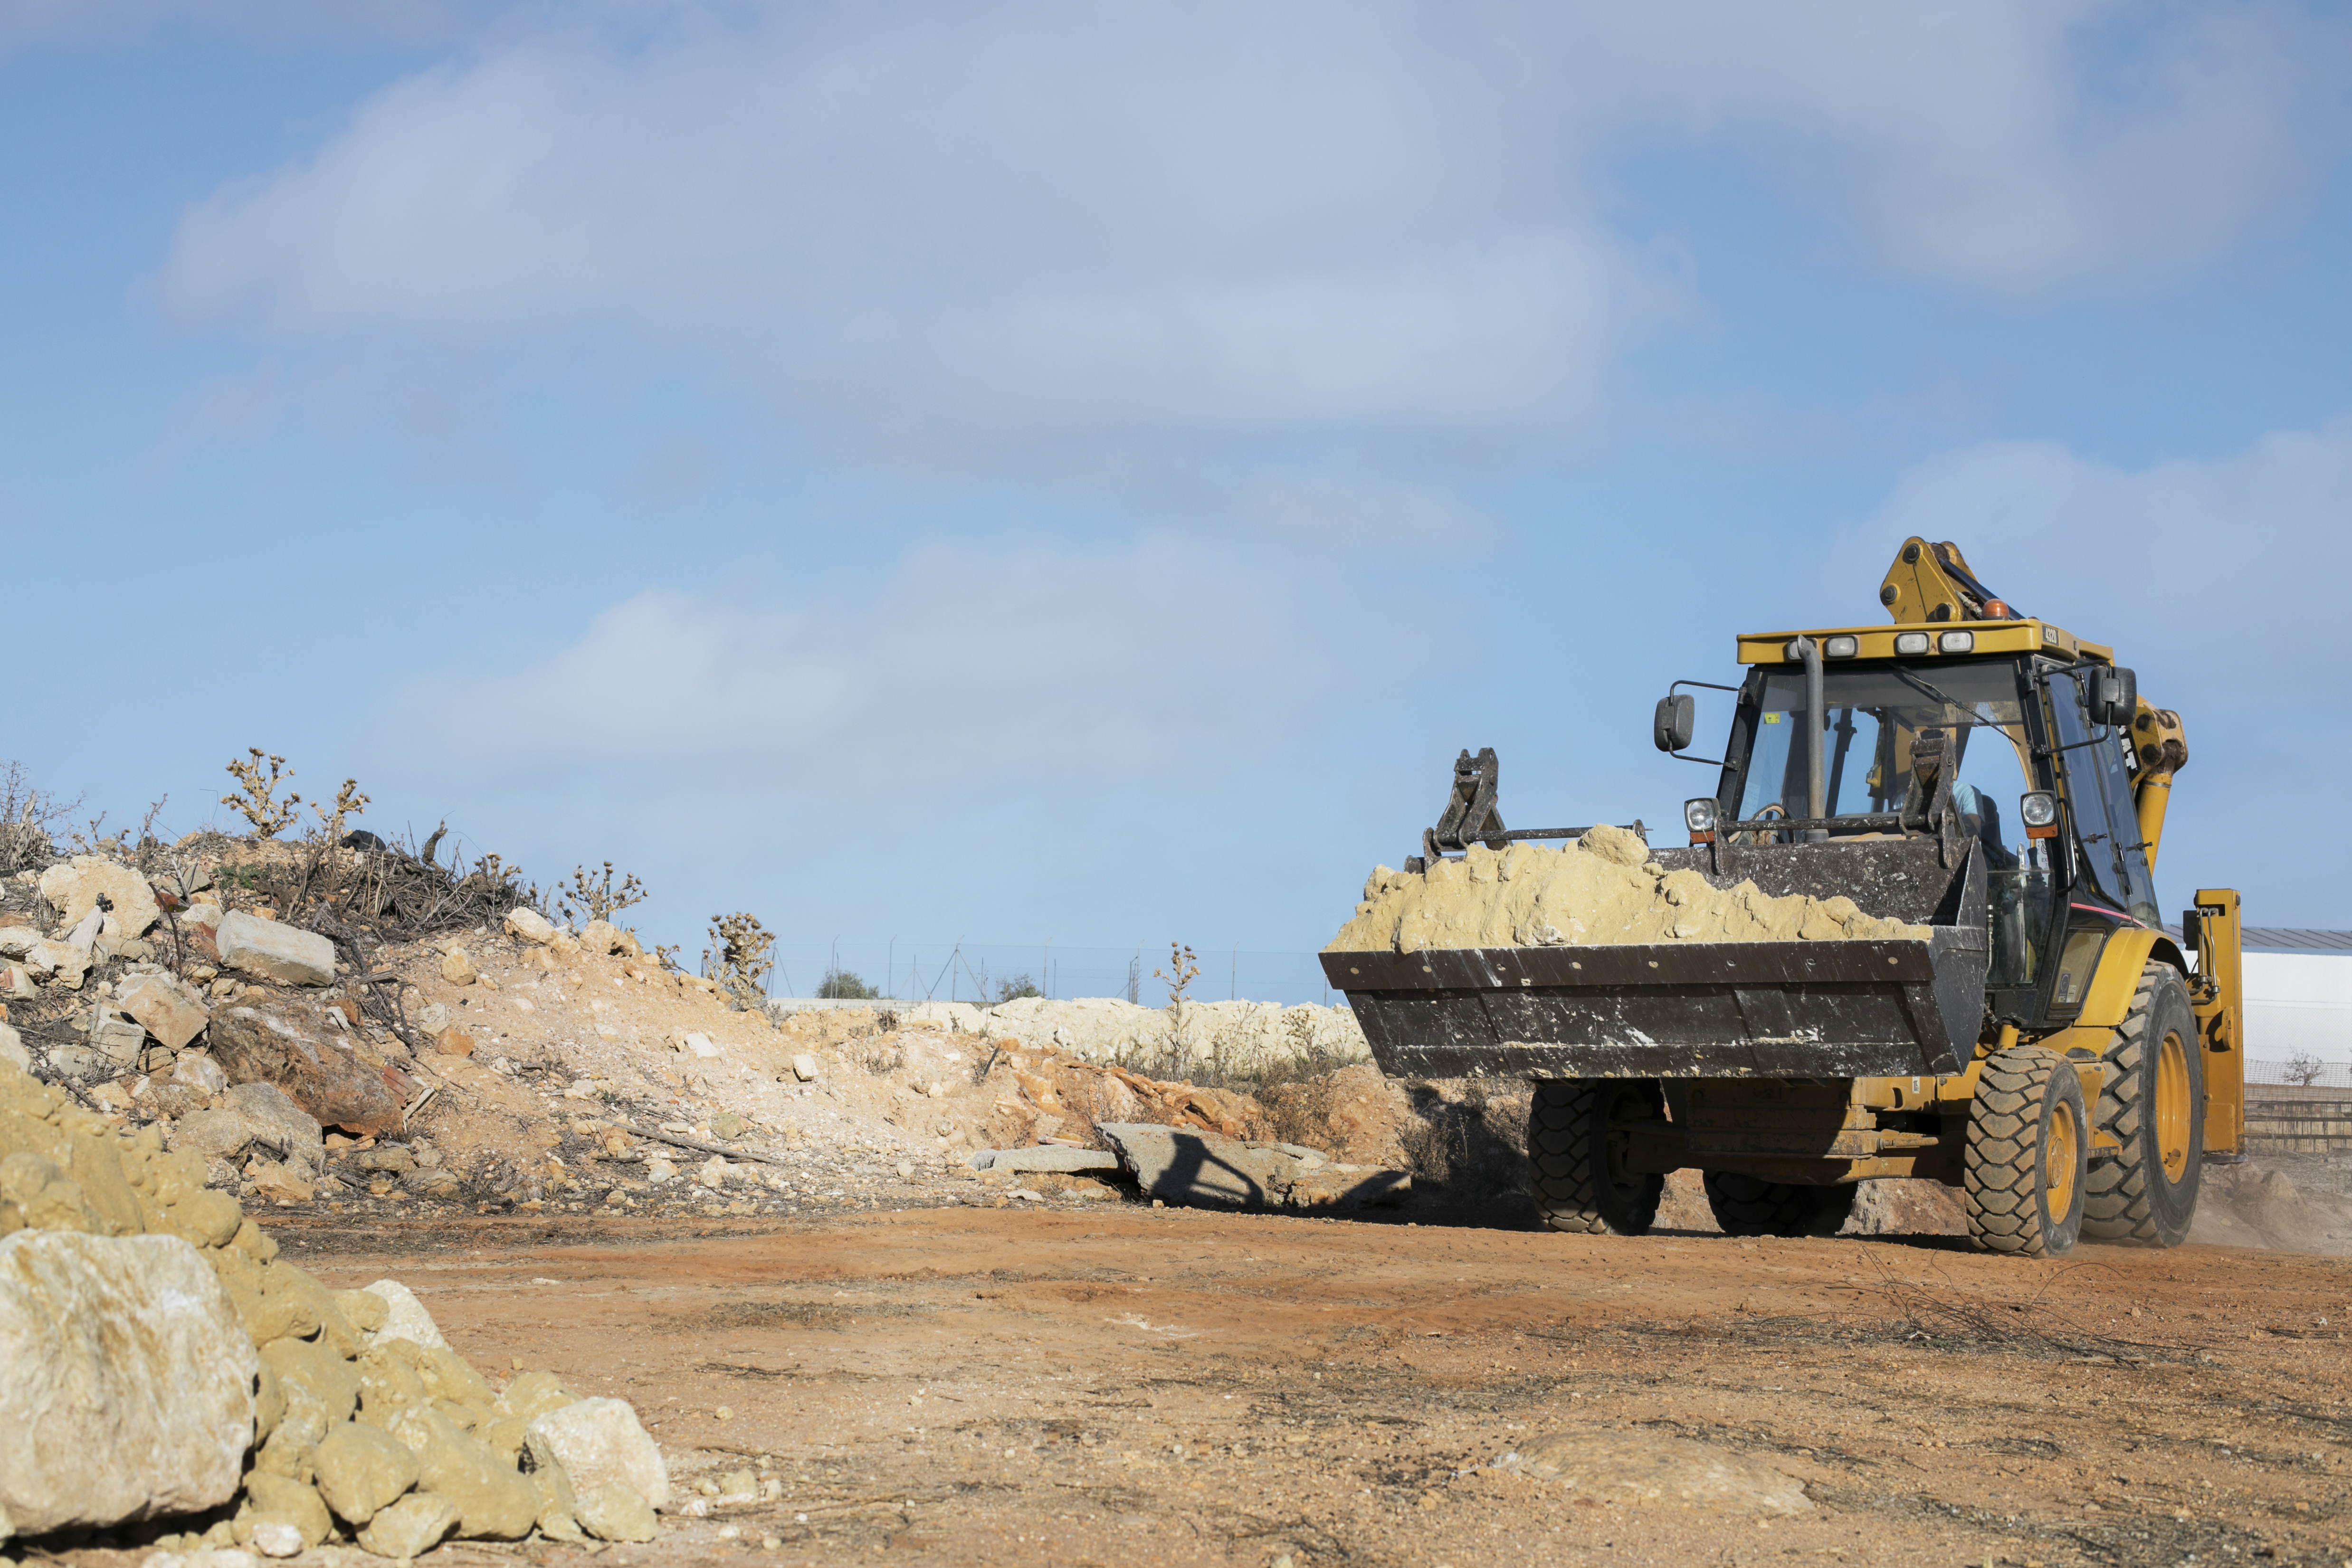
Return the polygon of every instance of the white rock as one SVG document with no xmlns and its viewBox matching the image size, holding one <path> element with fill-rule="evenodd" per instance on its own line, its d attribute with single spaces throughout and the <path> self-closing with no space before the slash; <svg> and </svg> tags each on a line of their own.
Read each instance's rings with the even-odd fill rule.
<svg viewBox="0 0 2352 1568">
<path fill-rule="evenodd" d="M 117 988 L 118 1006 L 159 1042 L 176 1052 L 186 1045 L 205 1028 L 209 1014 L 200 1000 L 166 975 L 141 974 L 122 982 Z"/>
<path fill-rule="evenodd" d="M 76 947 L 66 942 L 46 938 L 36 943 L 28 949 L 25 961 L 35 972 L 69 988 L 79 989 L 92 959 L 88 949 Z"/>
<path fill-rule="evenodd" d="M 806 1053 L 794 1054 L 791 1061 L 792 1070 L 796 1079 L 802 1082 L 810 1082 L 814 1080 L 817 1074 L 817 1062 L 814 1055 Z"/>
<path fill-rule="evenodd" d="M 183 1052 L 174 1061 L 170 1075 L 172 1081 L 213 1095 L 225 1094 L 228 1087 L 226 1076 L 216 1061 L 205 1052 Z"/>
<path fill-rule="evenodd" d="M 447 1348 L 447 1343 L 422 1303 L 407 1287 L 392 1280 L 382 1280 L 362 1288 L 385 1301 L 390 1312 L 385 1323 L 368 1337 L 371 1343 L 392 1340 L 406 1340 L 432 1348 Z"/>
<path fill-rule="evenodd" d="M 42 933 L 35 929 L 24 926 L 0 927 L 0 956 L 14 958 L 24 958 L 34 945 L 43 940 Z"/>
<path fill-rule="evenodd" d="M 38 885 L 42 897 L 59 908 L 63 923 L 76 926 L 96 909 L 98 899 L 103 895 L 112 911 L 108 922 L 115 934 L 129 937 L 141 936 L 161 918 L 161 910 L 147 879 L 135 870 L 98 856 L 77 855 L 68 862 L 50 867 L 40 875 Z"/>
<path fill-rule="evenodd" d="M 0 1061 L 5 1061 L 27 1072 L 32 1070 L 32 1061 L 29 1051 L 23 1044 L 19 1031 L 11 1026 L 0 1023 Z"/>
<path fill-rule="evenodd" d="M 242 912 L 231 912 L 222 918 L 215 938 L 222 965 L 288 984 L 320 986 L 331 983 L 335 977 L 334 947 L 327 937 Z"/>
<path fill-rule="evenodd" d="M 535 1469 L 561 1468 L 576 1496 L 583 1498 L 598 1488 L 613 1482 L 625 1484 L 656 1511 L 666 1507 L 670 1498 L 670 1484 L 661 1453 L 628 1404 L 614 1397 L 588 1398 L 534 1418 L 526 1428 L 525 1442 Z"/>
<path fill-rule="evenodd" d="M 100 1005 L 91 1009 L 86 1031 L 89 1050 L 106 1061 L 119 1068 L 129 1068 L 136 1065 L 146 1040 L 146 1031 L 135 1022 L 122 1017 L 110 1007 Z"/>
<path fill-rule="evenodd" d="M 87 956 L 93 953 L 106 920 L 105 912 L 93 907 L 77 922 L 72 924 L 65 936 L 58 939 Z"/>
<path fill-rule="evenodd" d="M 253 1385 L 259 1361 L 227 1293 L 196 1249 L 175 1236 L 109 1237 L 25 1229 L 0 1240 L 0 1507 L 19 1533 L 38 1534 L 68 1527 L 97 1527 L 212 1509 L 235 1497 L 253 1428 Z"/>
<path fill-rule="evenodd" d="M 252 1544 L 255 1551 L 263 1556 L 272 1558 L 290 1558 L 298 1555 L 306 1548 L 299 1527 L 282 1521 L 263 1521 L 253 1527 Z"/>
<path fill-rule="evenodd" d="M 508 932 L 523 940 L 541 945 L 551 944 L 557 933 L 557 927 L 536 911 L 526 907 L 519 906 L 506 915 L 505 927 Z"/>
<path fill-rule="evenodd" d="M 706 1035 L 698 1032 L 687 1032 L 678 1037 L 678 1049 L 685 1052 L 699 1059 L 714 1059 L 721 1056 L 721 1049 Z"/>
<path fill-rule="evenodd" d="M 704 1186 L 715 1190 L 721 1188 L 731 1167 L 724 1156 L 713 1155 L 698 1167 L 696 1179 Z"/>
</svg>

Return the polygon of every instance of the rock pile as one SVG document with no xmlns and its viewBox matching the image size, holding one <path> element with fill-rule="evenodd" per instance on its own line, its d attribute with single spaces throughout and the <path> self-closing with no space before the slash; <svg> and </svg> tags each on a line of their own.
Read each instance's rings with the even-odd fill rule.
<svg viewBox="0 0 2352 1568">
<path fill-rule="evenodd" d="M 174 875 L 158 883 L 131 866 L 87 853 L 17 877 L 0 890 L 0 993 L 53 1017 L 61 999 L 71 1004 L 71 1037 L 45 1031 L 42 1066 L 53 1075 L 111 1087 L 101 1093 L 120 1100 L 131 1081 L 217 1093 L 229 1083 L 273 1083 L 315 1121 L 361 1136 L 394 1129 L 415 1090 L 400 1042 L 363 1020 L 356 1002 L 343 993 L 334 945 L 325 937 L 248 910 L 226 909 L 203 873 Z M 0 1058 L 35 1065 L 20 1033 L 0 1025 Z M 182 1057 L 199 1058 L 180 1073 Z"/>
<path fill-rule="evenodd" d="M 526 1374 L 496 1389 L 451 1351 L 412 1293 L 393 1281 L 337 1292 L 287 1262 L 229 1194 L 206 1187 L 205 1157 L 190 1146 L 166 1152 L 155 1127 L 127 1134 L 11 1065 L 0 1064 L 0 1538 L 195 1515 L 189 1531 L 160 1538 L 164 1547 L 240 1547 L 288 1557 L 343 1533 L 377 1556 L 410 1558 L 446 1538 L 647 1541 L 670 1492 L 661 1455 L 624 1402 L 576 1397 L 548 1373 Z M 257 1094 L 252 1113 L 290 1138 L 289 1106 Z"/>
<path fill-rule="evenodd" d="M 1432 949 L 1680 942 L 1745 942 L 1889 938 L 1927 939 L 1929 928 L 1867 915 L 1846 897 L 1768 896 L 1750 881 L 1719 890 L 1695 870 L 1664 871 L 1638 835 L 1604 824 L 1559 851 L 1522 841 L 1499 852 L 1474 843 L 1461 860 L 1435 860 L 1422 874 L 1375 868 L 1350 918 L 1325 950 L 1413 952 Z"/>
</svg>

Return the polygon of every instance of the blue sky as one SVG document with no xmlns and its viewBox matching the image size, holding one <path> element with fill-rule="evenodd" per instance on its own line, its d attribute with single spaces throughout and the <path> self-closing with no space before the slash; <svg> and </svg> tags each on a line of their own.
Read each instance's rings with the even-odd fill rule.
<svg viewBox="0 0 2352 1568">
<path fill-rule="evenodd" d="M 913 940 L 1308 950 L 1328 936 L 1367 868 L 1409 852 L 1461 747 L 1496 746 L 1512 821 L 1671 821 L 1706 775 L 1649 750 L 1648 708 L 1672 677 L 1726 678 L 1735 631 L 1874 620 L 1877 576 L 1906 533 L 1953 538 L 2012 601 L 2118 648 L 2191 737 L 2158 882 L 2169 907 L 2200 885 L 2240 885 L 2258 924 L 2352 925 L 2334 804 L 2349 757 L 2336 645 L 2352 484 L 2345 28 L 2326 7 L 2087 4 L 1518 5 L 368 5 L 18 4 L 0 4 L 0 511 L 9 547 L 10 754 L 47 787 L 126 819 L 168 790 L 173 828 L 217 820 L 223 763 L 252 744 L 286 754 L 310 788 L 358 775 L 380 831 L 441 821 L 545 880 L 608 857 L 646 879 L 648 934 L 697 949 L 709 911 L 749 907 L 789 942 Z"/>
</svg>

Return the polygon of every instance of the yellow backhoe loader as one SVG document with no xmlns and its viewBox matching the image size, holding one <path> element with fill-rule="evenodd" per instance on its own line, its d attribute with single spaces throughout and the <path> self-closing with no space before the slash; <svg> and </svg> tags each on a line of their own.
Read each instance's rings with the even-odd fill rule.
<svg viewBox="0 0 2352 1568">
<path fill-rule="evenodd" d="M 1688 847 L 1654 850 L 1664 869 L 1694 868 L 1716 886 L 1853 899 L 1865 912 L 1929 926 L 1927 939 L 1592 945 L 1324 955 L 1330 983 L 1346 992 L 1381 1067 L 1395 1077 L 1509 1076 L 1535 1081 L 1528 1134 L 1533 1194 L 1547 1223 L 1560 1230 L 1639 1234 L 1653 1225 L 1666 1173 L 1696 1167 L 1717 1220 L 1734 1235 L 1828 1233 L 1845 1219 L 1861 1180 L 1916 1176 L 1958 1186 L 1977 1246 L 2031 1258 L 2065 1254 L 2081 1238 L 2173 1247 L 2188 1235 L 2206 1161 L 2239 1159 L 2243 1122 L 2239 897 L 2230 890 L 2199 890 L 2178 942 L 2165 928 L 2152 881 L 2173 779 L 2188 759 L 2179 716 L 2149 705 L 2110 650 L 2015 610 L 1979 582 L 1954 545 L 1906 541 L 1879 591 L 1894 624 L 1739 635 L 1736 710 L 1721 758 L 1715 792 L 1685 804 Z M 1506 830 L 1496 804 L 1496 757 L 1463 753 L 1444 814 L 1408 871 L 1480 844 L 1579 837 L 1584 829 Z M 1696 706 L 1684 680 L 1657 706 L 1654 741 L 1688 758 Z"/>
</svg>

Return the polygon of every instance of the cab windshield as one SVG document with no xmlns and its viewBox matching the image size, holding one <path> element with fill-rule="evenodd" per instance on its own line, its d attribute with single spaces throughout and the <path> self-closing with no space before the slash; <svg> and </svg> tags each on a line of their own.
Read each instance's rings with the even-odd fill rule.
<svg viewBox="0 0 2352 1568">
<path fill-rule="evenodd" d="M 1885 665 L 1825 669 L 1823 714 L 1806 715 L 1806 682 L 1801 669 L 1773 671 L 1765 674 L 1738 811 L 1741 819 L 1809 816 L 1807 722 L 1824 728 L 1825 816 L 1850 816 L 1895 811 L 1906 799 L 1913 739 L 1926 730 L 1950 733 L 1960 754 L 1955 801 L 1993 850 L 2010 850 L 2016 800 L 2032 788 L 2017 668 L 2011 661 L 1939 664 L 1920 671 Z"/>
<path fill-rule="evenodd" d="M 1857 817 L 1898 811 L 1906 796 L 1913 741 L 1926 731 L 1950 734 L 1959 757 L 1953 793 L 1962 831 L 1980 841 L 1988 873 L 1990 986 L 2039 984 L 2047 961 L 2055 884 L 2047 840 L 2027 840 L 2016 817 L 2021 796 L 2039 788 L 2031 767 L 2019 666 L 2009 661 L 1945 662 L 1917 668 L 1885 664 L 1825 669 L 1822 715 L 1807 715 L 1805 677 L 1801 669 L 1773 670 L 1763 676 L 1740 785 L 1738 817 L 1743 820 L 1807 817 L 1810 797 L 1805 726 L 1817 723 L 1824 729 L 1824 817 Z M 1830 826 L 1832 840 L 1890 831 L 1856 821 L 1849 831 Z"/>
</svg>

